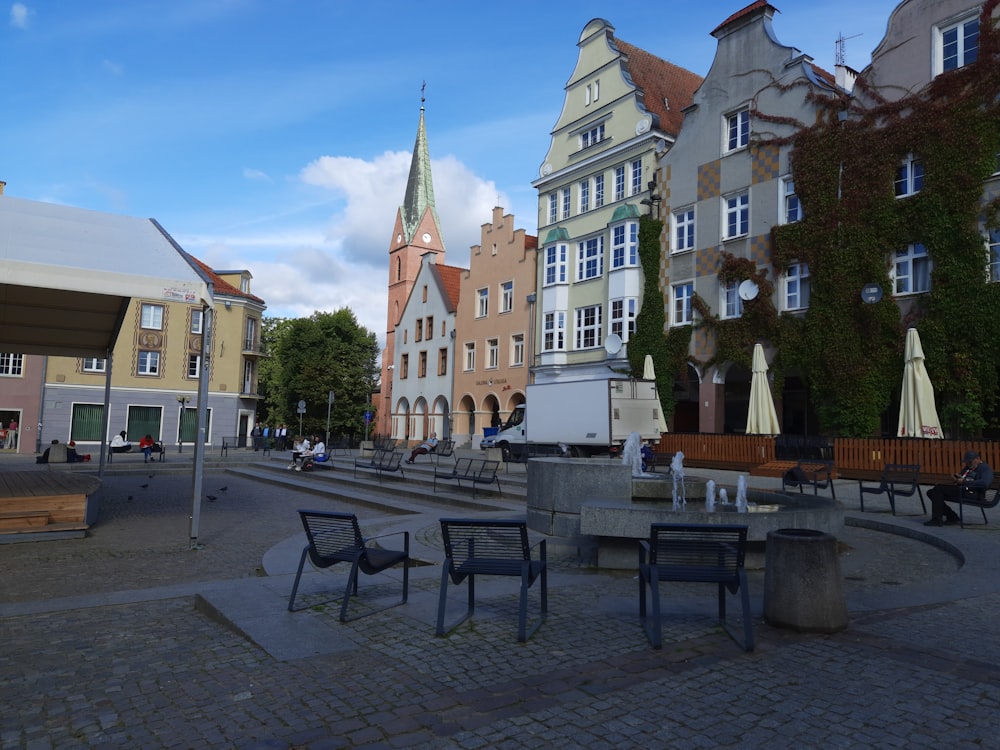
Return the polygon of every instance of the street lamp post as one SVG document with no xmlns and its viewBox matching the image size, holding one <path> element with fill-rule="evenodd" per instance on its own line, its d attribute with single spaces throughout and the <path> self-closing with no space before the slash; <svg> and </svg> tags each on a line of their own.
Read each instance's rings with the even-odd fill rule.
<svg viewBox="0 0 1000 750">
<path fill-rule="evenodd" d="M 180 394 L 175 398 L 181 406 L 181 410 L 178 427 L 178 453 L 182 452 L 183 433 L 182 432 L 184 418 L 186 415 L 187 404 L 191 401 L 191 396 Z"/>
</svg>

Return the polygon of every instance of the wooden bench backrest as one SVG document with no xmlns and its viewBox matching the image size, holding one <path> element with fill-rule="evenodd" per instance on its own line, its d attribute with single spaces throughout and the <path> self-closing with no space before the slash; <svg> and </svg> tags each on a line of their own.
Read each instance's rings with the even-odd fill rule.
<svg viewBox="0 0 1000 750">
<path fill-rule="evenodd" d="M 658 567 L 660 580 L 703 581 L 718 581 L 720 577 L 735 576 L 738 569 L 744 567 L 748 526 L 741 525 L 695 525 L 656 523 L 651 525 L 649 546 L 650 564 Z"/>
<path fill-rule="evenodd" d="M 453 572 L 505 575 L 521 575 L 522 563 L 530 561 L 530 547 L 525 520 L 485 520 L 444 518 L 440 520 L 446 557 Z"/>
<path fill-rule="evenodd" d="M 355 515 L 350 513 L 300 510 L 299 514 L 309 543 L 309 554 L 313 564 L 319 567 L 328 567 L 337 562 L 352 562 L 358 554 L 364 552 L 364 541 Z"/>
</svg>

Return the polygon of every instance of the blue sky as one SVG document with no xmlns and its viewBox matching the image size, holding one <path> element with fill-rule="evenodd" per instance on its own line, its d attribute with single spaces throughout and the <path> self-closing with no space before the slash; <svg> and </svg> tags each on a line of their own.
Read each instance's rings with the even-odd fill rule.
<svg viewBox="0 0 1000 750">
<path fill-rule="evenodd" d="M 9 195 L 157 219 L 183 247 L 217 269 L 249 268 L 254 276 L 253 291 L 268 301 L 268 315 L 297 316 L 349 306 L 361 322 L 384 339 L 388 247 L 396 210 L 402 200 L 419 114 L 421 82 L 426 81 L 426 117 L 436 199 L 450 264 L 464 266 L 497 201 L 530 233 L 536 233 L 536 192 L 531 188 L 563 102 L 563 88 L 576 63 L 578 35 L 589 20 L 600 16 L 615 25 L 617 37 L 704 76 L 716 49 L 710 30 L 751 0 L 665 0 L 621 6 L 605 2 L 544 3 L 510 0 L 506 3 L 307 0 L 23 0 L 0 8 L 0 174 Z M 846 63 L 862 69 L 880 40 L 896 0 L 776 0 L 775 31 L 780 41 L 812 55 L 820 66 L 833 70 L 836 37 L 846 36 Z"/>
</svg>

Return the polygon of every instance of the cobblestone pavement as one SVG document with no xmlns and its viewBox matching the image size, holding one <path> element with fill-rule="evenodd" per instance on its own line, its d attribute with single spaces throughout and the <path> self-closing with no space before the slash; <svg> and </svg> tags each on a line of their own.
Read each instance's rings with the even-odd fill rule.
<svg viewBox="0 0 1000 750">
<path fill-rule="evenodd" d="M 264 553 L 299 533 L 296 507 L 334 508 L 332 501 L 221 474 L 205 476 L 205 492 L 218 498 L 203 505 L 199 550 L 187 543 L 190 477 L 108 477 L 100 520 L 86 539 L 0 545 L 0 748 L 209 748 L 326 750 L 330 748 L 977 748 L 1000 748 L 1000 593 L 993 587 L 929 603 L 890 607 L 891 594 L 918 580 L 949 587 L 959 566 L 952 555 L 916 540 L 861 528 L 844 528 L 842 565 L 848 599 L 886 592 L 886 606 L 852 610 L 849 629 L 834 635 L 808 635 L 772 628 L 755 615 L 756 651 L 746 655 L 714 622 L 714 590 L 682 586 L 669 589 L 663 651 L 651 651 L 637 618 L 635 575 L 556 564 L 550 580 L 550 616 L 526 644 L 515 641 L 516 586 L 501 582 L 477 601 L 475 617 L 446 638 L 434 638 L 428 620 L 436 609 L 439 567 L 413 569 L 409 603 L 342 624 L 335 621 L 340 607 L 313 599 L 314 607 L 288 616 L 282 596 L 260 599 L 261 608 L 275 607 L 275 614 L 328 625 L 344 643 L 333 654 L 283 661 L 194 608 L 194 594 L 201 585 L 262 577 Z M 399 597 L 399 576 L 365 578 L 351 616 L 363 614 Z M 985 540 L 1000 552 L 1000 531 L 993 525 L 956 531 L 950 538 Z M 361 511 L 366 528 L 400 521 Z M 751 592 L 759 615 L 763 576 L 751 575 Z M 333 571 L 313 575 L 334 590 L 345 579 Z M 101 596 L 129 591 L 136 600 L 110 605 Z M 435 543 L 430 522 L 415 530 L 425 543 Z M 278 577 L 274 584 L 285 596 L 291 582 Z"/>
</svg>

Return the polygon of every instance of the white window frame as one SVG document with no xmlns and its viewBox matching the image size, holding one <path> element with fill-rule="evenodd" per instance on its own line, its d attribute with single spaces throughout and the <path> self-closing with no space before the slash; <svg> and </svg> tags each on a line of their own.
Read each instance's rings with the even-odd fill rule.
<svg viewBox="0 0 1000 750">
<path fill-rule="evenodd" d="M 499 338 L 489 338 L 486 340 L 487 354 L 487 360 L 486 369 L 497 369 L 499 366 Z"/>
<path fill-rule="evenodd" d="M 979 45 L 979 8 L 973 13 L 952 19 L 932 29 L 932 68 L 934 77 L 951 70 L 958 69 L 972 63 L 978 57 Z M 969 45 L 969 32 L 974 29 L 975 47 Z M 946 49 L 951 45 L 955 46 L 953 50 Z M 954 39 L 949 38 L 954 34 Z"/>
<path fill-rule="evenodd" d="M 201 367 L 201 354 L 188 353 L 187 374 L 187 379 L 197 379 L 200 377 Z"/>
<path fill-rule="evenodd" d="M 477 319 L 487 317 L 489 313 L 489 299 L 488 288 L 484 287 L 484 288 L 477 289 L 476 294 L 477 303 L 476 316 Z"/>
<path fill-rule="evenodd" d="M 631 179 L 630 195 L 633 196 L 640 194 L 643 190 L 642 171 L 642 159 L 634 160 L 630 163 Z"/>
<path fill-rule="evenodd" d="M 137 375 L 146 376 L 158 376 L 160 373 L 160 351 L 140 350 L 137 357 L 136 368 Z"/>
<path fill-rule="evenodd" d="M 190 333 L 195 334 L 203 334 L 203 325 L 204 321 L 203 310 L 195 308 L 191 310 Z"/>
<path fill-rule="evenodd" d="M 795 186 L 793 177 L 789 175 L 782 177 L 779 181 L 779 203 L 781 207 L 780 212 L 780 224 L 786 224 L 795 223 L 803 219 L 801 203 L 795 191 Z"/>
<path fill-rule="evenodd" d="M 95 358 L 85 357 L 82 361 L 82 371 L 88 373 L 106 373 L 107 359 L 105 358 Z"/>
<path fill-rule="evenodd" d="M 164 306 L 150 303 L 141 303 L 140 328 L 152 330 L 163 330 Z"/>
<path fill-rule="evenodd" d="M 750 209 L 749 190 L 722 197 L 722 225 L 724 241 L 745 237 L 749 235 L 750 215 Z"/>
<path fill-rule="evenodd" d="M 719 310 L 721 319 L 736 319 L 741 317 L 743 312 L 743 301 L 738 292 L 738 289 L 741 282 L 733 280 L 725 283 L 721 283 L 719 288 L 720 294 Z"/>
<path fill-rule="evenodd" d="M 930 292 L 931 287 L 931 274 L 933 265 L 925 246 L 921 243 L 911 243 L 904 250 L 896 251 L 893 263 L 893 296 L 906 296 Z"/>
<path fill-rule="evenodd" d="M 581 240 L 578 244 L 577 267 L 577 281 L 584 281 L 601 278 L 603 273 L 604 237 L 603 234 Z"/>
<path fill-rule="evenodd" d="M 565 351 L 565 340 L 566 312 L 558 310 L 544 313 L 543 318 L 543 351 Z"/>
<path fill-rule="evenodd" d="M 589 148 L 603 141 L 605 137 L 605 124 L 601 123 L 579 134 L 579 148 L 582 150 Z"/>
<path fill-rule="evenodd" d="M 723 154 L 733 153 L 748 148 L 750 139 L 750 114 L 748 106 L 726 114 L 723 118 Z"/>
<path fill-rule="evenodd" d="M 575 349 L 579 350 L 596 348 L 603 345 L 602 305 L 598 304 L 575 308 Z"/>
<path fill-rule="evenodd" d="M 549 194 L 549 224 L 555 224 L 558 220 L 559 198 L 557 193 L 554 192 Z"/>
<path fill-rule="evenodd" d="M 635 322 L 638 306 L 638 299 L 634 297 L 624 297 L 611 300 L 609 305 L 610 311 L 610 333 L 618 335 L 623 343 L 627 343 L 635 330 Z"/>
<path fill-rule="evenodd" d="M 594 187 L 593 191 L 594 209 L 603 207 L 605 200 L 605 179 L 604 174 L 599 174 L 594 176 Z"/>
<path fill-rule="evenodd" d="M 568 260 L 569 248 L 567 243 L 560 243 L 548 246 L 545 250 L 543 286 L 549 286 L 568 283 Z"/>
<path fill-rule="evenodd" d="M 990 282 L 1000 282 L 1000 229 L 991 229 L 988 233 L 987 238 L 988 275 Z"/>
<path fill-rule="evenodd" d="M 525 342 L 525 338 L 523 333 L 511 334 L 510 359 L 510 367 L 524 366 Z"/>
<path fill-rule="evenodd" d="M 500 309 L 500 314 L 509 313 L 513 310 L 514 286 L 513 280 L 501 282 L 499 287 L 500 301 Z"/>
<path fill-rule="evenodd" d="M 561 218 L 565 220 L 571 217 L 571 189 L 567 187 L 562 189 L 562 213 Z"/>
<path fill-rule="evenodd" d="M 614 171 L 614 180 L 615 178 L 614 191 L 615 201 L 625 200 L 626 194 L 625 165 L 618 165 Z"/>
<path fill-rule="evenodd" d="M 24 355 L 17 353 L 0 352 L 0 377 L 23 377 L 24 369 Z"/>
<path fill-rule="evenodd" d="M 639 225 L 637 221 L 628 221 L 611 226 L 611 253 L 612 257 L 611 268 L 615 269 L 638 266 L 638 233 Z"/>
<path fill-rule="evenodd" d="M 691 325 L 693 320 L 694 281 L 685 281 L 671 286 L 671 325 L 676 326 Z"/>
<path fill-rule="evenodd" d="M 476 345 L 474 341 L 470 342 L 465 342 L 464 347 L 464 372 L 475 371 Z"/>
<path fill-rule="evenodd" d="M 590 209 L 590 179 L 588 178 L 579 182 L 579 213 L 587 213 Z"/>
<path fill-rule="evenodd" d="M 894 183 L 895 198 L 905 198 L 916 194 L 921 190 L 924 177 L 924 169 L 922 161 L 910 153 L 897 168 Z"/>
<path fill-rule="evenodd" d="M 807 309 L 809 305 L 810 289 L 810 271 L 807 263 L 797 262 L 791 264 L 787 267 L 783 276 L 783 283 L 784 291 L 783 298 L 785 310 L 791 311 Z"/>
<path fill-rule="evenodd" d="M 672 253 L 678 253 L 695 249 L 696 228 L 695 217 L 695 208 L 691 206 L 672 213 L 673 233 L 673 241 Z"/>
</svg>

